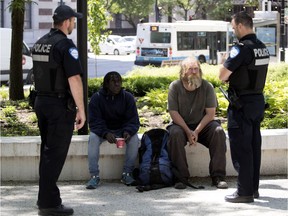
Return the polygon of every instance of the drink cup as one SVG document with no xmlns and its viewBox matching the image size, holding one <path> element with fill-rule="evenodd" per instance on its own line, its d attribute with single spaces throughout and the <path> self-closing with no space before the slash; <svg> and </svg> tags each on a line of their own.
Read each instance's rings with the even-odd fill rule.
<svg viewBox="0 0 288 216">
<path fill-rule="evenodd" d="M 123 138 L 116 138 L 117 142 L 116 143 L 117 148 L 123 148 L 125 144 L 125 139 Z"/>
</svg>

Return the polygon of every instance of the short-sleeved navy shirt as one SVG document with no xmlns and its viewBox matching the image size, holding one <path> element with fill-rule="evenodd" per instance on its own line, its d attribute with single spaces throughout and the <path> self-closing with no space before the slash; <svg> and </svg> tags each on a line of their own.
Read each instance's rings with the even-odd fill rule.
<svg viewBox="0 0 288 216">
<path fill-rule="evenodd" d="M 241 45 L 239 44 L 235 44 L 237 45 L 233 46 L 227 59 L 224 64 L 224 67 L 233 72 L 234 71 L 241 66 L 250 64 L 254 58 L 253 54 L 250 49 L 246 46 Z M 250 34 L 245 36 L 239 40 L 239 43 L 241 43 L 241 41 L 248 40 L 256 41 L 256 39 L 257 39 L 255 34 Z"/>
<path fill-rule="evenodd" d="M 78 74 L 82 76 L 83 73 L 81 64 L 80 62 L 78 50 L 72 40 L 67 38 L 60 41 L 55 45 L 54 50 L 54 58 L 56 62 L 63 66 L 64 71 L 67 78 Z M 57 31 L 56 34 L 63 34 L 67 37 L 61 30 L 53 29 L 51 29 L 50 32 Z"/>
</svg>

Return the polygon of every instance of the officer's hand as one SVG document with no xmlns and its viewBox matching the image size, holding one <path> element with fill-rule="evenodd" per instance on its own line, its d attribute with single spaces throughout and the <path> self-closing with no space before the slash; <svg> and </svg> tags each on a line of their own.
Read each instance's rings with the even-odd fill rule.
<svg viewBox="0 0 288 216">
<path fill-rule="evenodd" d="M 125 131 L 123 133 L 123 138 L 124 138 L 126 143 L 128 143 L 131 137 L 129 133 Z"/>
<path fill-rule="evenodd" d="M 114 135 L 115 134 L 113 134 L 109 132 L 110 133 L 107 133 L 105 137 L 108 142 L 112 144 L 112 143 L 116 143 L 116 139 Z"/>
<path fill-rule="evenodd" d="M 80 111 L 82 110 L 78 110 L 76 114 L 75 127 L 78 131 L 80 129 L 83 127 L 86 120 L 86 118 L 84 110 Z"/>
</svg>

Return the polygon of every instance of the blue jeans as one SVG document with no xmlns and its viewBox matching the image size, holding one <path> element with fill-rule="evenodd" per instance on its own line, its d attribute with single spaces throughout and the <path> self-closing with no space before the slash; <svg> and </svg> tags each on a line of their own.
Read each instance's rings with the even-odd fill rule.
<svg viewBox="0 0 288 216">
<path fill-rule="evenodd" d="M 99 165 L 98 165 L 100 154 L 100 145 L 106 140 L 100 137 L 91 131 L 90 134 L 88 144 L 88 153 L 89 171 L 91 176 L 99 176 Z M 136 158 L 137 158 L 138 150 L 138 144 L 139 142 L 138 135 L 136 134 L 132 136 L 131 137 L 128 143 L 126 143 L 125 163 L 124 164 L 123 172 L 130 173 L 133 171 Z M 117 138 L 122 136 L 116 132 L 115 134 Z"/>
</svg>

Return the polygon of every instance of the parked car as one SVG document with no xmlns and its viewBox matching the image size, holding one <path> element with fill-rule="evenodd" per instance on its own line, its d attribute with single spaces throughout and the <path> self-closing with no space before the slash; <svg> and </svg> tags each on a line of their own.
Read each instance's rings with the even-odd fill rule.
<svg viewBox="0 0 288 216">
<path fill-rule="evenodd" d="M 1 83 L 6 84 L 4 83 L 9 83 L 10 73 L 10 57 L 11 55 L 12 29 L 8 28 L 0 28 L 0 48 L 1 46 L 0 53 L 0 57 L 1 61 L 0 68 L 0 73 L 1 71 L 0 77 Z M 31 79 L 33 67 L 33 62 L 30 49 L 29 48 L 25 42 L 23 40 L 22 49 L 22 57 L 23 81 L 27 84 L 31 84 Z"/>
<path fill-rule="evenodd" d="M 136 36 L 123 36 L 123 40 L 124 39 L 128 42 L 132 44 L 134 47 L 134 53 L 136 50 Z"/>
<path fill-rule="evenodd" d="M 135 50 L 131 43 L 124 40 L 122 36 L 116 35 L 109 35 L 104 42 L 103 42 L 99 44 L 100 50 L 101 53 L 106 54 L 112 54 L 116 55 L 125 54 L 129 55 L 129 54 L 134 52 Z"/>
</svg>

